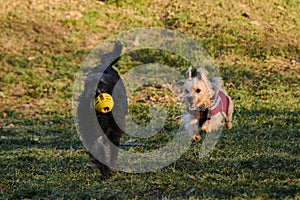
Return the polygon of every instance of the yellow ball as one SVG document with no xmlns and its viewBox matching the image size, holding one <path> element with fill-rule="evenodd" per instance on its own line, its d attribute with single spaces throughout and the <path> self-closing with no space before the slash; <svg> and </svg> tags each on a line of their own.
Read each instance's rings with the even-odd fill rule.
<svg viewBox="0 0 300 200">
<path fill-rule="evenodd" d="M 103 113 L 107 113 L 111 111 L 113 109 L 114 103 L 112 96 L 107 93 L 103 93 L 99 95 L 95 98 L 94 103 L 95 109 L 99 112 Z"/>
</svg>

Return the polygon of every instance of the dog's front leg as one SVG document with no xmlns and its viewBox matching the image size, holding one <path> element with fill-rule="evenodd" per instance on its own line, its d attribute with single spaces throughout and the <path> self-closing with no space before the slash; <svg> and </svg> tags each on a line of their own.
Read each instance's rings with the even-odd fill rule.
<svg viewBox="0 0 300 200">
<path fill-rule="evenodd" d="M 192 142 L 196 142 L 200 141 L 201 137 L 199 133 L 199 127 L 198 129 L 199 120 L 195 118 L 193 118 L 195 117 L 189 114 L 187 114 L 184 116 L 185 122 L 185 128 L 188 132 L 191 138 L 192 138 Z"/>
<path fill-rule="evenodd" d="M 114 145 L 110 145 L 110 163 L 111 167 L 116 168 L 117 166 L 118 151 L 118 147 L 117 147 Z"/>
<path fill-rule="evenodd" d="M 211 122 L 212 121 L 209 120 L 205 121 L 206 122 L 202 125 L 201 129 L 205 132 L 207 133 L 211 132 Z"/>
<path fill-rule="evenodd" d="M 214 131 L 217 131 L 218 130 L 225 125 L 225 119 L 224 117 L 225 113 L 218 113 L 218 114 L 214 116 L 209 120 L 208 120 L 203 124 L 202 129 L 204 131 L 207 133 Z"/>
<path fill-rule="evenodd" d="M 105 145 L 106 141 L 105 136 L 99 136 L 97 140 L 95 142 L 91 150 L 91 154 L 94 155 L 97 160 L 96 159 L 96 164 L 97 164 L 99 169 L 100 169 L 102 175 L 104 176 L 108 176 L 110 173 L 110 168 L 107 166 L 108 164 L 106 160 L 106 156 Z"/>
<path fill-rule="evenodd" d="M 229 129 L 233 128 L 232 127 L 232 120 L 233 116 L 234 106 L 232 102 L 231 102 L 230 106 L 229 104 L 227 119 L 226 120 L 226 127 Z"/>
<path fill-rule="evenodd" d="M 110 151 L 110 163 L 111 167 L 115 168 L 117 167 L 117 163 L 119 147 L 121 137 L 123 133 L 121 130 L 110 130 L 109 135 L 108 133 L 108 138 L 110 141 L 109 145 Z"/>
</svg>

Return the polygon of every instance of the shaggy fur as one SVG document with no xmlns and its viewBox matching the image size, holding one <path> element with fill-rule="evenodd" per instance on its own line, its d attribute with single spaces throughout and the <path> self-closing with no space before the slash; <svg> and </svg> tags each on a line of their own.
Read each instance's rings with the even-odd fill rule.
<svg viewBox="0 0 300 200">
<path fill-rule="evenodd" d="M 214 77 L 211 82 L 207 79 L 208 72 L 203 68 L 197 69 L 197 75 L 194 77 L 192 77 L 192 70 L 190 67 L 187 73 L 187 79 L 184 85 L 185 93 L 185 100 L 187 104 L 189 111 L 206 111 L 210 109 L 214 104 L 217 97 L 216 93 L 219 90 L 223 91 L 226 94 L 223 88 L 223 80 L 219 77 Z M 221 112 L 217 113 L 217 114 L 207 118 L 208 119 L 201 122 L 200 123 L 198 118 L 193 115 L 189 112 L 184 115 L 185 127 L 194 142 L 200 141 L 201 137 L 199 133 L 199 128 L 207 133 L 217 130 L 224 126 L 230 129 L 232 128 L 232 118 L 234 107 L 232 102 L 229 96 L 230 102 L 227 113 Z"/>
<path fill-rule="evenodd" d="M 125 127 L 125 115 L 127 114 L 128 106 L 125 88 L 121 79 L 117 71 L 113 69 L 113 65 L 117 63 L 121 55 L 122 47 L 121 43 L 117 42 L 115 45 L 114 50 L 110 53 L 103 55 L 101 59 L 101 64 L 92 70 L 85 79 L 85 87 L 83 92 L 79 99 L 78 116 L 78 123 L 81 135 L 85 145 L 87 146 L 91 155 L 96 158 L 95 161 L 104 177 L 110 174 L 110 167 L 108 166 L 116 167 L 117 163 L 118 149 L 120 143 L 120 139 L 124 133 Z M 111 112 L 105 113 L 101 113 L 95 110 L 93 102 L 94 102 L 95 97 L 102 93 L 108 93 L 114 98 L 114 106 Z M 106 153 L 105 146 L 109 146 L 109 152 Z M 107 155 L 109 155 L 109 161 L 107 161 Z M 101 159 L 101 162 L 97 161 Z"/>
</svg>

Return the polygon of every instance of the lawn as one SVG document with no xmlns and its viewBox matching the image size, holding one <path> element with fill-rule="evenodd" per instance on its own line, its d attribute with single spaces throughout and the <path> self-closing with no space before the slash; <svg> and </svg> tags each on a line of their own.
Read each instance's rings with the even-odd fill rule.
<svg viewBox="0 0 300 200">
<path fill-rule="evenodd" d="M 127 1 L 111 0 L 104 1 L 94 0 L 71 1 L 63 0 L 47 1 L 43 0 L 21 1 L 2 0 L 0 6 L 0 189 L 0 199 L 296 199 L 300 198 L 300 45 L 300 2 L 289 0 L 215 1 L 211 0 L 179 1 L 146 0 L 142 1 L 132 0 Z M 194 144 L 178 159 L 166 167 L 145 173 L 128 173 L 115 170 L 109 179 L 101 180 L 99 170 L 89 167 L 90 159 L 77 133 L 72 114 L 72 100 L 74 81 L 83 61 L 95 47 L 106 39 L 123 32 L 142 27 L 157 27 L 169 29 L 179 32 L 202 44 L 216 64 L 225 83 L 225 87 L 235 104 L 233 130 L 224 130 L 214 149 L 205 158 L 199 158 L 198 154 L 201 144 Z M 181 125 L 180 110 L 185 105 L 169 90 L 149 85 L 140 88 L 130 98 L 129 113 L 139 125 L 147 125 L 150 119 L 149 108 L 155 105 L 163 106 L 167 111 L 168 117 L 162 130 L 156 136 L 138 141 L 146 146 L 121 147 L 125 150 L 139 152 L 150 151 L 166 144 Z M 121 60 L 117 67 L 123 77 L 128 70 L 145 63 L 158 63 L 166 65 L 184 75 L 188 65 L 187 61 L 165 52 L 143 50 L 136 53 L 126 54 Z M 131 137 L 125 136 L 121 142 L 126 142 Z"/>
</svg>

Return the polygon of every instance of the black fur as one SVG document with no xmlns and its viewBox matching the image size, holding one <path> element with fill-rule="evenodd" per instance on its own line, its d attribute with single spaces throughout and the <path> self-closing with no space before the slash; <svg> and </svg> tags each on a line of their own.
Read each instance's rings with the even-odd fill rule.
<svg viewBox="0 0 300 200">
<path fill-rule="evenodd" d="M 78 124 L 81 137 L 84 143 L 89 149 L 90 154 L 94 157 L 99 158 L 102 162 L 97 161 L 97 163 L 103 176 L 106 176 L 110 174 L 110 168 L 107 166 L 116 166 L 116 164 L 118 153 L 118 148 L 120 143 L 120 139 L 124 133 L 125 127 L 125 115 L 127 114 L 128 106 L 126 91 L 120 76 L 114 68 L 112 67 L 117 63 L 121 56 L 122 46 L 120 42 L 116 42 L 114 49 L 111 53 L 106 54 L 102 56 L 100 64 L 89 73 L 85 80 L 85 87 L 83 93 L 79 98 L 78 115 Z M 108 93 L 113 97 L 114 103 L 113 111 L 106 113 L 101 113 L 95 110 L 93 103 L 94 99 L 101 93 Z M 110 149 L 110 157 L 108 162 L 107 160 L 104 145 L 108 145 Z M 95 144 L 99 144 L 96 150 L 92 148 Z M 103 137 L 99 143 L 99 136 Z M 97 120 L 93 120 L 95 115 Z"/>
</svg>

